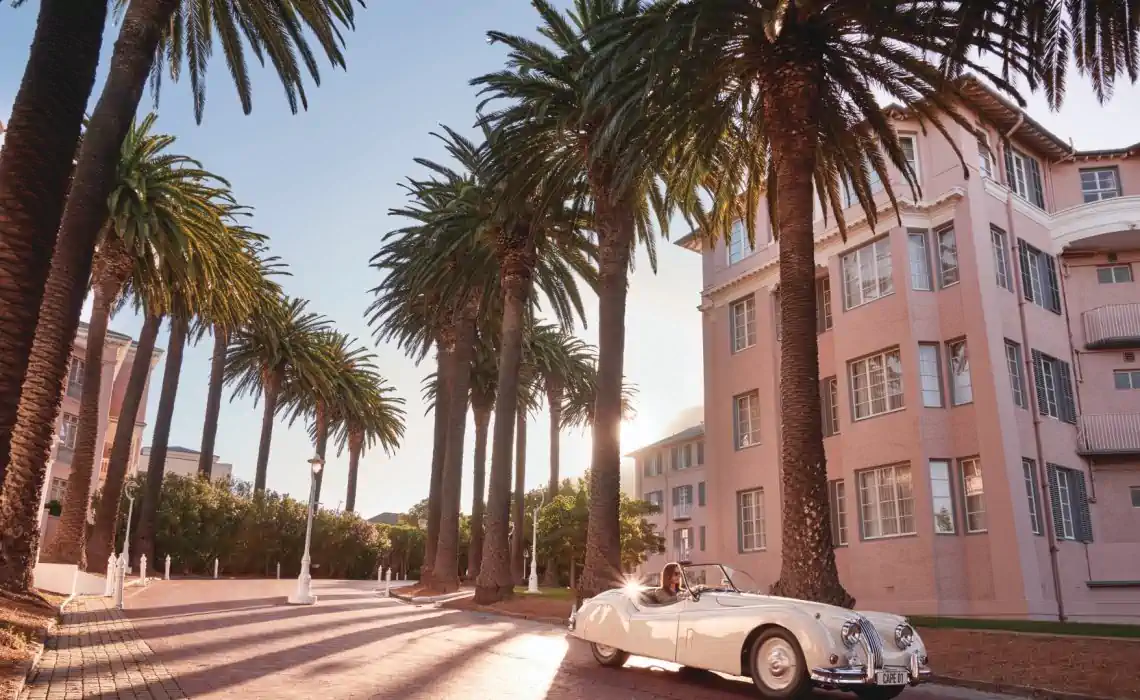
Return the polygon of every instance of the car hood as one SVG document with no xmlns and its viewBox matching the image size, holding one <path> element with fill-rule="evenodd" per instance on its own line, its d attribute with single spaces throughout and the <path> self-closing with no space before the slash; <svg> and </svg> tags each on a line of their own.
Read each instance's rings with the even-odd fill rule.
<svg viewBox="0 0 1140 700">
<path fill-rule="evenodd" d="M 867 618 L 878 630 L 891 629 L 906 618 L 894 614 L 872 611 L 855 611 L 842 607 L 797 599 L 749 593 L 715 593 L 717 603 L 725 607 L 742 608 L 765 608 L 774 606 L 783 607 L 790 606 L 814 616 L 818 615 L 819 619 L 840 624 L 854 618 L 856 614 Z"/>
</svg>

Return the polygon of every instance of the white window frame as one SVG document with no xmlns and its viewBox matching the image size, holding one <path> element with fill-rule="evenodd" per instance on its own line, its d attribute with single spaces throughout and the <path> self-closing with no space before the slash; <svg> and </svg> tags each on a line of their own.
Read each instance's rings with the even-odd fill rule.
<svg viewBox="0 0 1140 700">
<path fill-rule="evenodd" d="M 908 234 L 908 259 L 910 271 L 911 289 L 918 291 L 934 291 L 933 275 L 931 267 L 928 232 L 918 229 L 909 229 Z"/>
<path fill-rule="evenodd" d="M 61 447 L 74 450 L 77 436 L 79 417 L 74 414 L 65 412 L 61 414 L 59 430 L 57 441 Z"/>
<path fill-rule="evenodd" d="M 957 533 L 952 471 L 952 461 L 945 459 L 930 459 L 929 464 L 933 518 L 933 532 L 938 535 L 953 535 Z M 939 516 L 944 509 L 949 517 L 948 522 L 941 520 Z"/>
<path fill-rule="evenodd" d="M 56 501 L 62 505 L 66 497 L 66 493 L 68 484 L 68 478 L 52 477 L 49 487 L 48 502 Z"/>
<path fill-rule="evenodd" d="M 1077 513 L 1074 507 L 1074 490 L 1069 482 L 1072 471 L 1064 468 L 1056 468 L 1057 476 L 1058 502 L 1061 515 L 1062 539 L 1069 540 L 1076 540 L 1075 526 Z"/>
<path fill-rule="evenodd" d="M 1022 347 L 1013 341 L 1007 339 L 1004 341 L 1006 362 L 1011 388 L 1011 394 L 1015 405 L 1024 409 L 1029 409 L 1029 401 L 1024 380 Z"/>
<path fill-rule="evenodd" d="M 916 182 L 921 183 L 921 167 L 918 146 L 918 138 L 916 133 L 901 133 L 897 135 L 900 147 L 905 155 L 907 150 L 903 145 L 904 142 L 909 142 L 911 150 L 911 154 L 912 158 L 907 158 L 907 162 L 911 165 Z"/>
<path fill-rule="evenodd" d="M 1043 260 L 1042 253 L 1033 248 L 1027 248 L 1026 256 L 1030 281 L 1031 291 L 1034 303 L 1045 308 L 1046 303 L 1045 299 L 1047 292 L 1041 274 L 1041 267 Z"/>
<path fill-rule="evenodd" d="M 1059 390 L 1060 380 L 1055 363 L 1049 358 L 1042 361 L 1040 365 L 1042 375 L 1041 379 L 1044 392 L 1044 398 L 1047 410 L 1046 416 L 1061 419 L 1060 406 L 1060 394 Z"/>
<path fill-rule="evenodd" d="M 824 390 L 827 394 L 824 398 L 824 409 L 829 412 L 828 418 L 833 431 L 829 433 L 825 433 L 825 437 L 829 437 L 840 434 L 839 404 L 838 393 L 838 384 L 836 375 L 828 378 L 824 382 Z"/>
<path fill-rule="evenodd" d="M 893 269 L 889 237 L 884 237 L 861 246 L 844 254 L 841 258 L 844 304 L 845 310 L 850 310 L 894 294 Z M 857 298 L 853 297 L 852 282 L 857 286 Z M 875 275 L 874 279 L 864 279 L 864 272 Z"/>
<path fill-rule="evenodd" d="M 938 271 L 939 287 L 946 288 L 959 283 L 961 271 L 955 231 L 951 225 L 935 231 L 935 239 L 937 250 L 936 258 Z M 944 256 L 953 259 L 948 261 Z"/>
<path fill-rule="evenodd" d="M 1121 190 L 1119 172 L 1118 168 L 1114 166 L 1099 168 L 1088 168 L 1079 170 L 1079 179 L 1083 202 L 1087 204 L 1108 199 L 1116 198 L 1121 196 Z M 1102 182 L 1101 174 L 1111 175 L 1111 183 Z M 1086 175 L 1093 175 L 1091 183 L 1086 179 Z M 1093 187 L 1085 187 L 1090 183 Z"/>
<path fill-rule="evenodd" d="M 904 409 L 905 403 L 900 349 L 895 347 L 874 354 L 850 361 L 847 368 L 851 395 L 853 418 L 858 421 Z M 860 401 L 859 397 L 861 391 L 866 392 L 866 401 Z M 876 401 L 882 401 L 882 410 L 875 410 Z M 892 378 L 890 368 L 891 362 L 896 366 Z M 865 406 L 867 411 L 860 413 L 860 406 Z M 892 392 L 892 384 L 896 385 L 897 390 Z M 877 388 L 881 394 L 875 398 Z"/>
<path fill-rule="evenodd" d="M 915 523 L 912 473 L 909 464 L 900 464 L 867 469 L 856 472 L 860 513 L 861 535 L 864 540 L 887 539 L 917 534 Z M 894 532 L 886 532 L 889 523 Z"/>
<path fill-rule="evenodd" d="M 1140 486 L 1131 486 L 1130 489 L 1131 504 L 1133 508 L 1137 508 L 1140 509 Z"/>
<path fill-rule="evenodd" d="M 764 490 L 760 488 L 737 492 L 737 511 L 739 535 L 739 544 L 741 552 L 755 552 L 767 550 L 764 499 Z M 745 523 L 752 523 L 752 533 L 745 532 Z"/>
<path fill-rule="evenodd" d="M 747 227 L 743 219 L 737 219 L 732 223 L 726 245 L 727 265 L 731 266 L 740 262 L 753 254 L 757 249 L 749 242 Z"/>
<path fill-rule="evenodd" d="M 988 530 L 984 489 L 984 483 L 980 458 L 976 457 L 959 459 L 959 470 L 961 482 L 965 529 L 968 534 L 984 533 Z"/>
<path fill-rule="evenodd" d="M 1140 369 L 1132 369 L 1128 370 L 1113 370 L 1114 389 L 1118 390 L 1140 390 Z M 1124 381 L 1120 381 L 1123 377 Z"/>
<path fill-rule="evenodd" d="M 1040 497 L 1036 469 L 1036 464 L 1032 459 L 1022 458 L 1023 478 L 1027 496 L 1031 530 L 1036 535 L 1044 535 L 1044 526 L 1042 518 Z"/>
<path fill-rule="evenodd" d="M 1033 199 L 1029 181 L 1032 170 L 1029 166 L 1030 160 L 1037 161 L 1031 157 L 1015 149 L 1010 149 L 1010 161 L 1012 165 L 1012 171 L 1009 175 L 1010 187 L 1017 195 L 1036 206 L 1036 202 Z M 1039 184 L 1042 193 L 1044 193 L 1044 184 L 1043 179 Z M 1040 163 L 1038 161 L 1038 169 L 1039 177 L 1043 177 L 1041 173 Z"/>
<path fill-rule="evenodd" d="M 733 412 L 735 431 L 735 449 L 740 450 L 760 444 L 760 416 L 759 393 L 757 389 L 734 397 Z M 743 425 L 746 411 L 747 426 Z"/>
<path fill-rule="evenodd" d="M 1097 266 L 1096 271 L 1098 284 L 1117 284 L 1130 283 L 1134 281 L 1131 264 L 1125 263 L 1120 264 Z M 1102 272 L 1108 272 L 1108 278 L 1106 279 Z"/>
<path fill-rule="evenodd" d="M 991 245 L 993 251 L 995 268 L 995 281 L 998 286 L 1012 292 L 1014 288 L 1009 254 L 1008 235 L 1004 230 L 992 225 L 990 229 Z"/>
<path fill-rule="evenodd" d="M 979 169 L 984 177 L 993 179 L 994 175 L 994 165 L 993 152 L 984 136 L 978 136 L 977 143 L 979 158 Z"/>
<path fill-rule="evenodd" d="M 645 493 L 644 500 L 660 508 L 663 508 L 663 492 L 659 489 L 651 491 Z"/>
<path fill-rule="evenodd" d="M 730 318 L 732 349 L 734 354 L 752 347 L 757 343 L 756 326 L 756 310 L 755 295 L 753 294 L 733 302 L 730 306 Z"/>
<path fill-rule="evenodd" d="M 948 368 L 948 378 L 947 385 L 949 390 L 952 406 L 959 406 L 973 403 L 972 386 L 972 380 L 970 370 L 968 345 L 965 338 L 948 342 L 946 349 Z M 956 357 L 959 347 L 961 351 L 961 357 Z"/>
<path fill-rule="evenodd" d="M 69 363 L 67 386 L 67 394 L 74 395 L 82 392 L 85 376 L 85 360 L 78 357 L 72 356 Z M 72 391 L 76 389 L 79 391 L 74 394 Z"/>
<path fill-rule="evenodd" d="M 941 408 L 945 406 L 942 387 L 940 348 L 937 343 L 918 343 L 918 353 L 920 377 L 920 390 L 922 397 L 922 405 L 926 408 Z"/>
<path fill-rule="evenodd" d="M 819 332 L 825 332 L 833 328 L 833 315 L 831 301 L 830 276 L 825 276 L 817 280 L 817 311 L 820 319 Z"/>
<path fill-rule="evenodd" d="M 829 494 L 832 524 L 833 545 L 838 546 L 848 546 L 849 540 L 847 521 L 846 491 L 844 478 L 829 482 Z"/>
</svg>

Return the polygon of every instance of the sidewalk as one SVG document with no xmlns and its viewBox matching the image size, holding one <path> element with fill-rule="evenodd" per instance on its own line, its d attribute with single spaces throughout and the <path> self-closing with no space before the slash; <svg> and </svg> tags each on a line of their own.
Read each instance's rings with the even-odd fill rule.
<svg viewBox="0 0 1140 700">
<path fill-rule="evenodd" d="M 21 700 L 89 700 L 131 697 L 141 700 L 181 700 L 187 697 L 160 662 L 155 661 L 150 648 L 139 637 L 134 628 L 111 603 L 106 597 L 80 598 L 67 607 L 62 623 L 48 639 L 38 668 L 21 695 Z"/>
</svg>

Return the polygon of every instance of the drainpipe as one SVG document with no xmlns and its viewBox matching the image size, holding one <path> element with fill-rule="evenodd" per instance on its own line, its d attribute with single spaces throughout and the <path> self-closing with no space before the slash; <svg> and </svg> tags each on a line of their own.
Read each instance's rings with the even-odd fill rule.
<svg viewBox="0 0 1140 700">
<path fill-rule="evenodd" d="M 1041 418 L 1039 414 L 1032 358 L 1032 351 L 1029 341 L 1025 310 L 1026 303 L 1022 281 L 1021 259 L 1015 236 L 1012 191 L 1006 197 L 1005 203 L 1010 249 L 1015 271 L 1014 282 L 1018 305 L 1019 322 L 1023 343 L 1024 376 L 1030 400 L 1029 409 L 1032 415 L 1035 449 L 1038 474 L 1038 485 L 1043 514 L 1047 514 L 1045 532 L 1047 539 L 1059 621 L 1066 621 L 1057 554 L 1058 550 L 1050 498 L 1048 491 L 1048 481 L 1041 435 Z M 1017 123 L 1005 136 L 1007 143 L 1002 146 L 1008 148 L 1008 139 L 1020 126 L 1025 116 L 1020 113 Z"/>
</svg>

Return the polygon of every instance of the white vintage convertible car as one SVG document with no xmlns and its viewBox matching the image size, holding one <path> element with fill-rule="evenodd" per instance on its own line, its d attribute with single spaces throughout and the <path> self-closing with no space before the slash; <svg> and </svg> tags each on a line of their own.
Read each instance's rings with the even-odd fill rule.
<svg viewBox="0 0 1140 700">
<path fill-rule="evenodd" d="M 595 659 L 605 666 L 621 667 L 631 654 L 733 675 L 750 676 L 762 697 L 783 700 L 804 695 L 813 687 L 848 690 L 867 700 L 889 700 L 930 675 L 924 643 L 904 617 L 886 613 L 858 612 L 834 606 L 755 593 L 758 587 L 748 574 L 719 564 L 682 565 L 683 584 L 680 601 L 664 605 L 651 604 L 645 594 L 649 589 L 636 584 L 605 592 L 583 602 L 581 608 L 571 613 L 569 628 L 572 635 L 590 643 Z"/>
</svg>

